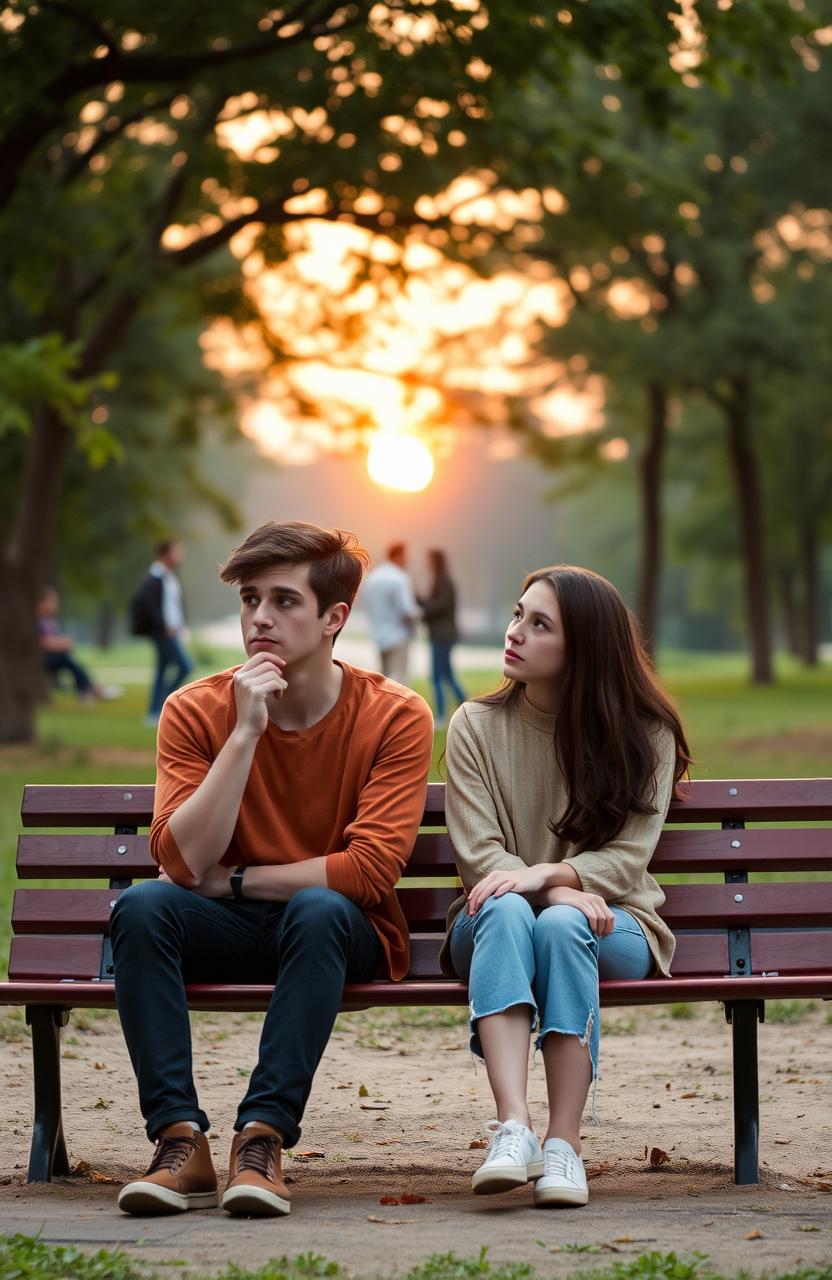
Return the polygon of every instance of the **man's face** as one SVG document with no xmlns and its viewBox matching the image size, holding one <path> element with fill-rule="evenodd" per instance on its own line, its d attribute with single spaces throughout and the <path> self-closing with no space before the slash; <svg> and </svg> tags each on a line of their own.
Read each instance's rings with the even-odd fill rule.
<svg viewBox="0 0 832 1280">
<path fill-rule="evenodd" d="M 254 574 L 240 587 L 242 635 L 248 658 L 262 652 L 273 653 L 285 660 L 288 667 L 314 654 L 324 645 L 331 649 L 331 636 L 337 627 L 331 627 L 332 609 L 325 610 L 323 616 L 318 617 L 318 601 L 308 582 L 309 565 L 286 565 L 265 569 Z"/>
</svg>

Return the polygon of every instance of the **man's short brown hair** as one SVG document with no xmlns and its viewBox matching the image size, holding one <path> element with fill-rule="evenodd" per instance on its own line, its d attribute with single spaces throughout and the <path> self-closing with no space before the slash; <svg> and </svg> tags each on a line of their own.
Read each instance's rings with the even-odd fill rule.
<svg viewBox="0 0 832 1280">
<path fill-rule="evenodd" d="M 301 521 L 276 522 L 271 520 L 253 531 L 240 546 L 234 549 L 229 559 L 220 569 L 220 579 L 227 583 L 243 583 L 256 573 L 280 564 L 309 564 L 309 584 L 317 599 L 319 617 L 331 606 L 342 601 L 351 607 L 371 558 L 353 533 L 339 529 L 329 530 Z"/>
</svg>

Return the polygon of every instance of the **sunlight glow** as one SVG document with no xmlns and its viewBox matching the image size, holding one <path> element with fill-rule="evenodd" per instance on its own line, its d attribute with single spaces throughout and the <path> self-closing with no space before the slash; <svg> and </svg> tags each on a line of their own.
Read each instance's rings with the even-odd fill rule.
<svg viewBox="0 0 832 1280">
<path fill-rule="evenodd" d="M 426 488 L 434 475 L 434 460 L 426 444 L 413 434 L 378 433 L 373 440 L 368 453 L 367 464 L 370 477 L 379 486 L 405 492 L 417 492 Z"/>
</svg>

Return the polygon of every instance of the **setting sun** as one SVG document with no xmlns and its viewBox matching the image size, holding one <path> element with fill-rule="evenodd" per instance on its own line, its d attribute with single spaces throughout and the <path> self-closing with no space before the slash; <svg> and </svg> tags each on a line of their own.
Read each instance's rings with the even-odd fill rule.
<svg viewBox="0 0 832 1280">
<path fill-rule="evenodd" d="M 376 435 L 369 449 L 367 464 L 370 477 L 377 485 L 405 492 L 417 492 L 427 487 L 434 475 L 434 460 L 426 444 L 415 436 L 407 434 L 383 434 Z"/>
</svg>

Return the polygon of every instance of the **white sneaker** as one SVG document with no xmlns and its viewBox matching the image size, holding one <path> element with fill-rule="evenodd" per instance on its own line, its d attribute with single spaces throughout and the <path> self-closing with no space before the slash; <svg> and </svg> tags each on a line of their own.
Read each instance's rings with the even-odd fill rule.
<svg viewBox="0 0 832 1280">
<path fill-rule="evenodd" d="M 581 1156 L 576 1153 L 569 1142 L 558 1138 L 545 1140 L 543 1147 L 544 1172 L 535 1185 L 533 1195 L 535 1205 L 541 1207 L 552 1205 L 567 1205 L 582 1206 L 588 1202 L 588 1186 Z"/>
<path fill-rule="evenodd" d="M 472 1188 L 475 1194 L 492 1194 L 510 1190 L 540 1176 L 544 1169 L 543 1156 L 538 1138 L 531 1129 L 513 1120 L 502 1123 L 493 1119 L 486 1124 L 485 1129 L 491 1136 L 491 1145 L 485 1161 L 473 1175 Z"/>
</svg>

